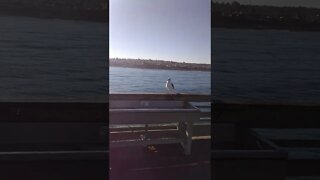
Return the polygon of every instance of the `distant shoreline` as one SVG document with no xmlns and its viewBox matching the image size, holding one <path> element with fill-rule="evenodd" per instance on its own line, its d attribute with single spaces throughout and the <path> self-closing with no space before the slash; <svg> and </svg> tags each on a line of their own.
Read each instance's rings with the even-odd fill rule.
<svg viewBox="0 0 320 180">
<path fill-rule="evenodd" d="M 8 0 L 6 1 L 0 2 L 0 15 L 5 16 L 16 16 L 31 17 L 47 19 L 53 19 L 74 20 L 78 20 L 98 22 L 105 23 L 109 21 L 108 9 L 107 5 L 102 4 L 98 6 L 98 2 L 87 2 L 83 1 L 83 3 L 77 0 L 68 0 L 71 2 L 65 2 L 59 1 L 55 2 L 47 0 L 42 0 L 35 2 L 27 2 L 21 1 L 11 2 Z"/>
<path fill-rule="evenodd" d="M 211 23 L 211 28 L 228 28 L 232 29 L 236 28 L 243 29 L 253 29 L 260 30 L 273 29 L 277 30 L 300 31 L 320 31 L 320 9 L 315 8 L 299 7 L 281 7 L 271 6 L 253 5 L 249 5 L 241 4 L 235 1 L 231 3 L 210 2 L 212 6 Z"/>
<path fill-rule="evenodd" d="M 162 68 L 164 69 L 155 68 L 155 67 L 153 68 L 149 67 L 151 68 L 147 67 L 149 68 L 141 67 L 135 67 L 131 66 L 133 67 L 126 66 L 122 66 L 110 65 L 110 67 L 125 68 L 141 69 L 152 70 L 162 70 L 177 71 L 193 71 L 197 72 L 195 71 L 202 72 L 211 72 L 208 70 L 200 70 L 184 69 L 166 69 Z"/>
<path fill-rule="evenodd" d="M 120 67 L 131 68 L 148 69 L 169 70 L 173 70 L 192 71 L 211 71 L 211 65 L 209 64 L 186 63 L 174 62 L 173 61 L 155 60 L 134 59 L 119 59 L 112 58 L 110 59 L 109 60 L 109 65 L 112 67 Z"/>
<path fill-rule="evenodd" d="M 32 18 L 51 19 L 71 20 L 81 21 L 85 21 L 101 23 L 106 23 L 107 21 L 106 13 L 104 12 L 100 12 L 80 11 L 65 11 L 61 12 L 38 10 L 27 12 L 21 12 L 7 11 L 9 10 L 3 11 L 0 7 L 0 16 L 9 16 L 28 17 Z M 105 18 L 100 18 L 103 17 Z"/>
</svg>

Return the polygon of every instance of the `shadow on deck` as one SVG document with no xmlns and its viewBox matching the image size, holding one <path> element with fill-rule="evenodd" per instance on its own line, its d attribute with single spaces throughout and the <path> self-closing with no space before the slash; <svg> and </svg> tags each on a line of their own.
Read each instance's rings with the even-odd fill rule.
<svg viewBox="0 0 320 180">
<path fill-rule="evenodd" d="M 210 180 L 210 152 L 211 140 L 195 140 L 193 143 L 191 155 L 184 155 L 184 150 L 179 144 L 163 145 L 156 145 L 154 146 L 156 150 L 150 150 L 146 147 L 138 146 L 127 148 L 124 147 L 111 149 L 110 154 L 110 180 L 147 180 L 151 179 L 154 180 L 175 180 L 179 179 L 188 180 L 193 180 L 197 179 L 206 180 Z"/>
<path fill-rule="evenodd" d="M 320 115 L 320 108 L 319 104 L 310 103 L 306 104 L 274 103 L 261 103 L 228 102 L 216 101 L 213 107 L 213 148 L 218 148 L 218 150 L 213 150 L 211 155 L 212 161 L 212 169 L 213 179 L 258 179 L 262 180 L 275 179 L 283 180 L 289 177 L 293 179 L 297 177 L 301 178 L 309 177 L 313 178 L 320 177 L 319 169 L 320 161 L 319 155 L 320 149 L 319 143 L 320 125 L 319 121 Z"/>
<path fill-rule="evenodd" d="M 206 180 L 210 180 L 210 152 L 211 142 L 210 138 L 211 134 L 210 121 L 210 95 L 200 95 L 180 94 L 176 95 L 168 94 L 111 94 L 109 97 L 110 110 L 109 108 L 110 122 L 110 164 L 110 180 L 164 180 L 176 180 L 180 179 L 189 180 L 199 179 Z M 143 133 L 147 136 L 147 140 L 139 140 L 139 134 Z M 119 142 L 124 142 L 122 146 L 118 146 Z M 184 144 L 191 141 L 189 145 Z M 207 137 L 201 139 L 200 136 Z M 190 102 L 194 103 L 190 106 Z"/>
<path fill-rule="evenodd" d="M 106 103 L 90 103 L 70 102 L 66 103 L 60 102 L 0 102 L 0 179 L 9 180 L 31 179 L 36 180 L 69 180 L 108 179 L 108 144 L 106 140 L 108 138 L 101 134 L 102 127 L 106 127 L 108 115 Z"/>
</svg>

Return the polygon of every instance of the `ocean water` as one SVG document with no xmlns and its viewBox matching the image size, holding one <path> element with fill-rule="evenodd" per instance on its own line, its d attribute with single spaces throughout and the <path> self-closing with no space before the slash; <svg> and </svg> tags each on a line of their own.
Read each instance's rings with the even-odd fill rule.
<svg viewBox="0 0 320 180">
<path fill-rule="evenodd" d="M 119 92 L 130 93 L 130 92 L 137 93 L 145 92 L 152 93 L 167 93 L 165 86 L 166 80 L 170 77 L 175 87 L 177 93 L 193 93 L 210 94 L 211 90 L 211 72 L 193 71 L 169 70 L 140 69 L 134 68 L 110 67 L 109 72 L 109 82 L 110 84 L 109 89 L 110 93 L 115 93 Z"/>
<path fill-rule="evenodd" d="M 255 101 L 294 102 L 320 102 L 320 32 L 295 32 L 275 30 L 220 29 L 212 29 L 212 55 L 213 73 L 208 72 L 157 70 L 110 67 L 110 76 L 107 62 L 108 46 L 108 28 L 106 24 L 93 22 L 6 16 L 0 16 L 0 101 L 23 100 L 59 100 L 66 101 L 73 99 L 84 101 L 98 100 L 106 101 L 110 79 L 110 92 L 167 92 L 164 85 L 167 78 L 171 77 L 179 93 L 209 93 L 212 89 L 213 99 Z"/>
<path fill-rule="evenodd" d="M 0 101 L 22 100 L 55 100 L 68 101 L 68 99 L 87 101 L 100 99 L 105 101 L 107 97 L 107 73 L 108 67 L 107 63 L 108 45 L 108 36 L 107 32 L 108 28 L 105 24 L 82 21 L 78 21 L 51 19 L 43 19 L 22 17 L 4 16 L 0 16 Z"/>
<path fill-rule="evenodd" d="M 320 32 L 295 32 L 276 30 L 259 30 L 237 29 L 222 29 L 218 28 L 212 30 L 212 61 L 213 65 L 212 88 L 213 98 L 223 100 L 258 101 L 301 103 L 320 103 Z"/>
</svg>

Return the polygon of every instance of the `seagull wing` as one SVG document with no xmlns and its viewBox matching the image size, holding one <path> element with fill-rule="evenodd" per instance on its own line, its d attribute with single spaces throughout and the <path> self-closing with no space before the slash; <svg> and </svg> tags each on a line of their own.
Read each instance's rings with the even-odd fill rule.
<svg viewBox="0 0 320 180">
<path fill-rule="evenodd" d="M 173 89 L 175 89 L 174 86 L 174 85 L 175 84 L 171 83 Z"/>
</svg>

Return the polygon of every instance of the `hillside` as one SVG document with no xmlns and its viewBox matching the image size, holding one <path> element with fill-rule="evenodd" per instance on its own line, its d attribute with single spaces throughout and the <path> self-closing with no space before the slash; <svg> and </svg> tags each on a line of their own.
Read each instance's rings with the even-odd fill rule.
<svg viewBox="0 0 320 180">
<path fill-rule="evenodd" d="M 6 15 L 23 16 L 45 18 L 70 19 L 77 20 L 82 20 L 102 22 L 107 22 L 109 18 L 108 17 L 108 5 L 107 1 L 103 0 L 0 0 L 0 15 Z"/>
<path fill-rule="evenodd" d="M 267 6 L 245 5 L 241 4 L 237 2 L 229 3 L 224 3 L 212 2 L 212 15 L 211 20 L 212 22 L 211 27 L 236 28 L 242 28 L 265 29 L 282 29 L 298 31 L 320 31 L 320 9 L 303 7 L 283 7 Z"/>
<path fill-rule="evenodd" d="M 205 64 L 187 63 L 181 62 L 183 63 L 170 61 L 156 60 L 134 59 L 123 59 L 115 58 L 113 59 L 109 59 L 109 64 L 110 66 L 123 67 L 137 68 L 156 69 L 161 69 L 176 70 L 180 70 L 199 71 L 210 71 L 211 69 L 211 65 L 209 64 Z"/>
</svg>

